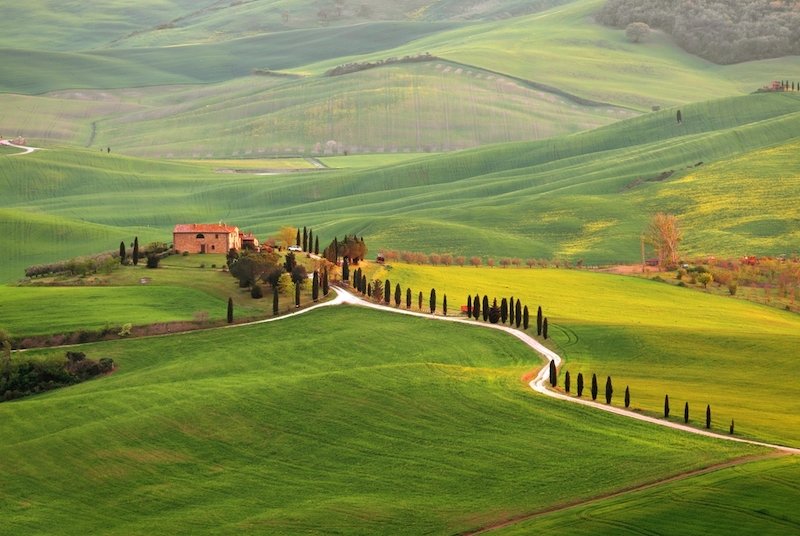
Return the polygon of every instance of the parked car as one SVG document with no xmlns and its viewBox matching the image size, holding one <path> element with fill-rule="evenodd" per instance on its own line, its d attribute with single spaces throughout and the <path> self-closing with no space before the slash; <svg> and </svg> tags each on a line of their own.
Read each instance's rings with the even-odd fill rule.
<svg viewBox="0 0 800 536">
<path fill-rule="evenodd" d="M 296 251 L 302 251 L 302 249 L 300 246 L 296 245 L 292 245 L 288 247 L 288 250 L 291 251 L 295 252 Z"/>
</svg>

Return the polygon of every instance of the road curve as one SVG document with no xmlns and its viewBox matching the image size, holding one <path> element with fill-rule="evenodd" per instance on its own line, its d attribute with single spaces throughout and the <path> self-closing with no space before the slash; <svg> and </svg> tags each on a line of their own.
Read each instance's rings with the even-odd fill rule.
<svg viewBox="0 0 800 536">
<path fill-rule="evenodd" d="M 727 435 L 693 427 L 678 423 L 641 414 L 621 408 L 567 395 L 548 388 L 549 378 L 549 362 L 553 360 L 558 368 L 564 362 L 560 356 L 529 335 L 517 329 L 502 325 L 478 322 L 464 318 L 434 315 L 391 307 L 366 301 L 342 288 L 334 287 L 338 295 L 331 305 L 345 303 L 379 310 L 437 320 L 454 322 L 504 331 L 514 336 L 545 358 L 546 362 L 537 375 L 529 384 L 533 390 L 544 395 L 564 401 L 579 404 L 622 416 L 673 429 L 717 439 L 742 443 L 774 449 L 778 451 L 790 454 L 800 454 L 800 449 Z"/>
<path fill-rule="evenodd" d="M 21 145 L 17 145 L 12 143 L 8 140 L 0 140 L 0 145 L 21 149 L 24 152 L 17 153 L 13 153 L 7 156 L 19 156 L 29 154 L 35 151 L 40 150 L 40 148 Z"/>
</svg>

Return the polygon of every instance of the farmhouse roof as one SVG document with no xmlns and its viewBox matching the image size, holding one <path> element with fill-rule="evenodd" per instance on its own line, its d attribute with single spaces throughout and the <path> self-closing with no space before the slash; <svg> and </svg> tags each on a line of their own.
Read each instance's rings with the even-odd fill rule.
<svg viewBox="0 0 800 536">
<path fill-rule="evenodd" d="M 174 233 L 238 233 L 238 227 L 230 226 L 223 224 L 177 224 L 174 229 Z"/>
</svg>

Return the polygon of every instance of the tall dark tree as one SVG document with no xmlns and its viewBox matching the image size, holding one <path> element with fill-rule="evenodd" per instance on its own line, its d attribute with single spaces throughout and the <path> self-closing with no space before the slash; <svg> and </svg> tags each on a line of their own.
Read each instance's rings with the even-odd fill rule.
<svg viewBox="0 0 800 536">
<path fill-rule="evenodd" d="M 300 286 L 299 284 L 295 284 L 295 307 L 298 308 L 300 307 Z"/>
<path fill-rule="evenodd" d="M 509 325 L 513 326 L 514 322 L 514 317 L 515 297 L 511 296 L 508 303 L 509 312 L 508 313 L 508 321 Z"/>
<path fill-rule="evenodd" d="M 605 394 L 606 404 L 611 404 L 611 402 L 613 394 L 613 390 L 612 381 L 610 376 L 607 376 L 607 379 L 605 387 Z"/>
<path fill-rule="evenodd" d="M 290 275 L 296 266 L 297 266 L 295 254 L 292 252 L 288 252 L 284 259 L 284 271 Z"/>
<path fill-rule="evenodd" d="M 584 379 L 582 373 L 579 373 L 577 379 L 577 396 L 580 397 L 582 396 L 584 388 Z"/>
<path fill-rule="evenodd" d="M 542 334 L 544 339 L 548 339 L 548 319 L 544 317 L 542 328 Z"/>
<path fill-rule="evenodd" d="M 277 315 L 279 311 L 279 291 L 277 286 L 276 286 L 274 287 L 273 288 L 273 315 Z"/>
<path fill-rule="evenodd" d="M 308 249 L 307 251 L 310 253 L 313 252 L 314 241 L 313 238 L 313 230 L 309 228 L 308 235 L 308 239 L 307 243 Z"/>
<path fill-rule="evenodd" d="M 467 313 L 467 318 L 470 318 L 472 315 L 472 296 L 468 294 L 467 303 L 467 308 L 466 315 Z"/>
<path fill-rule="evenodd" d="M 436 294 L 436 290 L 435 289 L 431 289 L 430 294 L 429 304 L 430 308 L 430 313 L 433 314 L 435 313 L 437 302 Z"/>
<path fill-rule="evenodd" d="M 710 405 L 707 405 L 706 414 L 706 429 L 710 429 L 711 427 L 711 410 Z"/>
<path fill-rule="evenodd" d="M 412 302 L 412 292 L 410 287 L 408 287 L 406 293 L 406 307 L 409 311 L 410 310 Z"/>
<path fill-rule="evenodd" d="M 543 314 L 541 306 L 538 307 L 537 316 L 537 336 L 541 336 L 542 335 L 543 325 Z"/>
<path fill-rule="evenodd" d="M 139 257 L 139 247 L 138 236 L 136 236 L 134 242 L 132 256 L 132 261 L 134 265 L 134 266 L 138 265 Z"/>
<path fill-rule="evenodd" d="M 312 301 L 317 302 L 319 297 L 320 283 L 319 272 L 314 270 L 312 281 Z"/>
<path fill-rule="evenodd" d="M 476 320 L 478 320 L 480 316 L 480 299 L 479 295 L 476 294 L 476 295 L 473 300 L 472 304 L 472 308 L 473 316 Z"/>
<path fill-rule="evenodd" d="M 551 359 L 549 363 L 549 379 L 551 386 L 556 387 L 557 385 L 557 370 L 556 366 L 555 361 Z"/>
<path fill-rule="evenodd" d="M 306 227 L 304 225 L 303 229 L 302 246 L 303 251 L 308 251 L 308 232 Z"/>
<path fill-rule="evenodd" d="M 328 268 L 323 268 L 321 279 L 321 283 L 322 291 L 323 296 L 328 296 L 330 289 Z"/>
<path fill-rule="evenodd" d="M 384 284 L 384 302 L 388 305 L 391 301 L 391 290 L 392 292 L 391 284 L 389 279 L 386 279 L 386 280 Z"/>
<path fill-rule="evenodd" d="M 523 330 L 528 330 L 529 324 L 529 312 L 527 304 L 523 309 Z"/>
<path fill-rule="evenodd" d="M 625 408 L 628 408 L 630 405 L 630 395 L 629 386 L 626 386 L 625 395 L 624 400 Z"/>
<path fill-rule="evenodd" d="M 506 298 L 502 298 L 500 307 L 501 321 L 504 325 L 507 321 L 508 317 L 508 303 Z"/>
<path fill-rule="evenodd" d="M 337 237 L 334 237 L 333 244 L 333 250 L 331 253 L 332 259 L 328 259 L 335 264 L 338 264 L 339 247 Z"/>
<path fill-rule="evenodd" d="M 497 303 L 496 297 L 493 301 L 492 305 L 489 309 L 487 316 L 490 323 L 497 324 L 500 320 L 501 316 L 501 312 L 500 308 Z"/>
<path fill-rule="evenodd" d="M 689 420 L 689 406 L 688 402 L 689 401 L 685 402 L 684 411 L 684 422 L 688 424 Z"/>
<path fill-rule="evenodd" d="M 395 306 L 398 307 L 400 306 L 402 298 L 402 292 L 399 283 L 395 285 L 394 298 Z"/>
<path fill-rule="evenodd" d="M 350 269 L 349 264 L 347 259 L 346 258 L 343 260 L 342 267 L 342 280 L 345 281 L 349 281 L 350 277 Z"/>
<path fill-rule="evenodd" d="M 678 124 L 681 124 L 682 122 L 682 117 L 681 110 L 677 110 L 676 119 Z"/>
<path fill-rule="evenodd" d="M 418 295 L 418 307 L 419 311 L 422 311 L 423 295 L 422 291 L 420 291 Z"/>
<path fill-rule="evenodd" d="M 517 299 L 515 309 L 515 324 L 518 329 L 521 326 L 522 322 L 522 310 L 521 303 L 519 299 Z"/>
<path fill-rule="evenodd" d="M 366 275 L 362 275 L 362 294 L 368 291 L 368 287 Z"/>
<path fill-rule="evenodd" d="M 298 227 L 296 238 L 296 244 L 297 246 L 301 246 L 301 237 L 299 228 Z"/>
<path fill-rule="evenodd" d="M 488 296 L 484 295 L 482 300 L 483 320 L 486 321 L 488 320 L 489 308 L 489 303 Z"/>
<path fill-rule="evenodd" d="M 314 248 L 314 253 L 317 255 L 319 255 L 319 240 L 318 236 L 315 237 Z"/>
<path fill-rule="evenodd" d="M 598 385 L 596 376 L 593 372 L 591 386 L 591 390 L 592 400 L 596 400 L 598 392 Z"/>
<path fill-rule="evenodd" d="M 126 258 L 126 249 L 124 241 L 121 241 L 120 244 L 119 249 L 120 263 L 124 265 Z"/>
<path fill-rule="evenodd" d="M 734 433 L 734 421 L 732 418 L 730 425 L 729 431 L 730 435 L 733 435 Z"/>
<path fill-rule="evenodd" d="M 227 306 L 227 323 L 230 323 L 229 324 L 233 323 L 233 303 L 232 298 L 229 298 Z"/>
<path fill-rule="evenodd" d="M 446 294 L 444 295 L 443 296 L 442 307 L 443 315 L 446 316 L 447 316 L 447 298 Z"/>
<path fill-rule="evenodd" d="M 565 373 L 565 378 L 564 382 L 565 390 L 568 394 L 570 392 L 571 382 L 570 374 L 568 370 Z"/>
<path fill-rule="evenodd" d="M 668 418 L 670 414 L 669 396 L 665 394 L 664 405 L 664 418 Z"/>
</svg>

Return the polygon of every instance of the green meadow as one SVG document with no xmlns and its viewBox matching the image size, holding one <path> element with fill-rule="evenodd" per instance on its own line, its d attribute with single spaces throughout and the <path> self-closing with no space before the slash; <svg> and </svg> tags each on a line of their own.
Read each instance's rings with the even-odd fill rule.
<svg viewBox="0 0 800 536">
<path fill-rule="evenodd" d="M 796 530 L 800 522 L 796 506 L 797 482 L 800 477 L 800 463 L 796 456 L 751 463 L 625 495 L 546 515 L 499 530 L 495 533 L 504 536 L 534 534 L 553 535 L 576 534 L 617 535 L 623 533 L 663 533 L 666 529 L 671 534 L 759 534 L 781 536 Z"/>
<path fill-rule="evenodd" d="M 213 533 L 243 530 L 259 533 L 454 533 L 560 503 L 647 482 L 742 455 L 757 453 L 760 449 L 663 429 L 536 396 L 520 377 L 542 363 L 521 342 L 502 333 L 342 306 L 268 324 L 155 338 L 98 343 L 82 347 L 89 357 L 112 357 L 119 369 L 110 376 L 26 399 L 0 404 L 0 471 L 3 476 L 0 498 L 4 532 L 66 534 L 101 532 L 108 534 L 169 533 Z M 34 356 L 58 355 L 59 350 L 35 351 Z"/>
<path fill-rule="evenodd" d="M 711 404 L 713 429 L 727 433 L 732 418 L 738 435 L 795 446 L 800 445 L 800 405 L 795 394 L 796 378 L 800 372 L 796 351 L 800 344 L 800 316 L 768 307 L 637 278 L 570 270 L 437 267 L 396 264 L 374 275 L 426 295 L 435 287 L 439 295 L 447 294 L 451 314 L 467 303 L 467 294 L 503 298 L 515 297 L 530 309 L 534 334 L 536 310 L 540 305 L 550 324 L 550 346 L 565 358 L 560 381 L 563 387 L 564 371 L 570 371 L 574 393 L 578 373 L 584 374 L 586 389 L 584 396 L 588 396 L 592 373 L 597 375 L 602 400 L 606 378 L 611 375 L 614 389 L 613 405 L 622 406 L 625 387 L 630 386 L 632 407 L 656 415 L 663 415 L 664 396 L 669 394 L 672 419 L 683 421 L 684 402 L 689 402 L 691 423 L 704 426 L 706 404 Z"/>
</svg>

